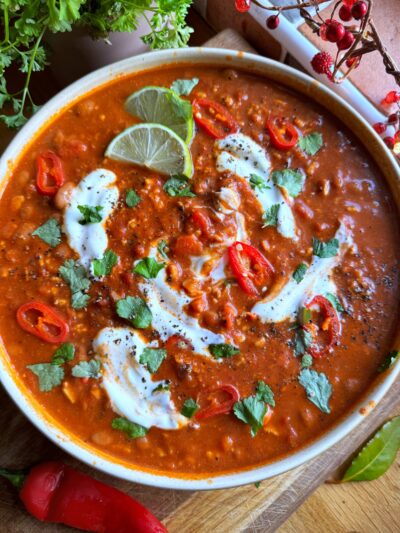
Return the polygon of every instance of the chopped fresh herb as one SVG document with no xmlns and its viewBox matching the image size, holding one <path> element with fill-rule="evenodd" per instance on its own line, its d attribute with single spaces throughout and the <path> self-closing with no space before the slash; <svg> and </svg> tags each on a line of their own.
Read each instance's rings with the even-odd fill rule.
<svg viewBox="0 0 400 533">
<path fill-rule="evenodd" d="M 268 404 L 272 407 L 275 407 L 275 403 L 274 394 L 272 390 L 265 382 L 261 381 L 259 381 L 257 385 L 256 392 L 256 397 L 260 400 Z"/>
<path fill-rule="evenodd" d="M 251 436 L 254 437 L 263 425 L 263 421 L 267 410 L 266 403 L 258 398 L 259 397 L 253 395 L 239 401 L 234 404 L 233 411 L 236 417 L 243 422 L 250 425 L 251 431 Z"/>
<path fill-rule="evenodd" d="M 263 217 L 263 228 L 270 226 L 277 226 L 278 222 L 278 215 L 280 207 L 280 205 L 278 204 L 274 204 L 264 212 Z"/>
<path fill-rule="evenodd" d="M 92 359 L 88 361 L 82 361 L 74 366 L 72 369 L 72 376 L 79 378 L 90 378 L 97 379 L 101 376 L 100 371 L 101 364 L 99 360 L 95 359 Z"/>
<path fill-rule="evenodd" d="M 135 207 L 140 203 L 141 199 L 139 195 L 132 189 L 128 189 L 126 193 L 125 201 L 127 206 L 131 208 Z"/>
<path fill-rule="evenodd" d="M 129 439 L 134 439 L 144 437 L 148 433 L 149 429 L 121 417 L 113 418 L 111 425 L 113 429 L 121 431 L 125 433 Z"/>
<path fill-rule="evenodd" d="M 249 181 L 250 185 L 254 191 L 257 187 L 259 190 L 264 190 L 271 189 L 271 187 L 267 185 L 265 179 L 260 176 L 256 174 L 250 174 L 250 178 Z"/>
<path fill-rule="evenodd" d="M 377 479 L 387 471 L 394 461 L 400 448 L 400 416 L 396 416 L 384 424 L 367 443 L 353 460 L 350 466 L 346 471 L 342 480 L 343 482 L 352 481 L 367 481 Z"/>
<path fill-rule="evenodd" d="M 78 222 L 82 225 L 85 225 L 91 223 L 98 223 L 102 221 L 102 217 L 101 212 L 103 210 L 103 206 L 94 206 L 82 205 L 78 205 L 78 210 L 83 214 L 83 219 Z"/>
<path fill-rule="evenodd" d="M 180 96 L 182 95 L 186 96 L 190 94 L 193 89 L 199 82 L 199 78 L 194 78 L 190 79 L 178 79 L 173 82 L 171 86 L 171 90 L 172 90 L 177 94 Z"/>
<path fill-rule="evenodd" d="M 146 347 L 140 356 L 139 362 L 147 367 L 148 371 L 153 374 L 157 372 L 162 363 L 165 359 L 167 355 L 167 350 L 163 349 L 150 348 Z"/>
<path fill-rule="evenodd" d="M 61 242 L 61 231 L 59 223 L 54 218 L 50 218 L 50 219 L 40 226 L 34 231 L 33 230 L 32 235 L 38 237 L 47 244 L 54 248 Z"/>
<path fill-rule="evenodd" d="M 343 306 L 338 298 L 335 294 L 331 293 L 326 293 L 325 296 L 328 300 L 338 312 L 344 312 L 345 310 Z"/>
<path fill-rule="evenodd" d="M 240 353 L 239 349 L 229 344 L 210 344 L 209 346 L 209 350 L 215 359 L 226 358 L 232 357 L 232 356 L 237 354 Z"/>
<path fill-rule="evenodd" d="M 337 238 L 333 238 L 326 242 L 321 241 L 316 238 L 313 238 L 312 241 L 313 250 L 313 254 L 321 258 L 328 258 L 336 256 L 339 250 L 339 242 Z"/>
<path fill-rule="evenodd" d="M 378 368 L 378 372 L 383 372 L 392 366 L 393 366 L 399 356 L 400 352 L 400 351 L 396 350 L 392 350 L 388 355 L 383 362 Z"/>
<path fill-rule="evenodd" d="M 166 383 L 161 383 L 152 391 L 153 393 L 162 392 L 168 392 L 170 389 L 170 383 L 168 382 L 164 382 Z"/>
<path fill-rule="evenodd" d="M 301 368 L 306 368 L 312 366 L 313 362 L 313 360 L 312 356 L 308 354 L 304 354 L 301 361 Z"/>
<path fill-rule="evenodd" d="M 254 485 L 257 489 L 260 487 L 261 483 L 261 481 L 257 481 L 259 482 L 255 482 Z"/>
<path fill-rule="evenodd" d="M 101 259 L 96 259 L 92 261 L 93 274 L 97 277 L 102 277 L 110 274 L 113 267 L 117 264 L 118 260 L 118 256 L 111 250 L 107 250 Z"/>
<path fill-rule="evenodd" d="M 53 364 L 60 365 L 70 361 L 73 360 L 75 353 L 75 348 L 73 344 L 69 343 L 63 343 L 55 352 L 53 356 L 52 363 Z"/>
<path fill-rule="evenodd" d="M 28 367 L 39 379 L 39 388 L 41 392 L 48 392 L 62 383 L 64 376 L 64 371 L 63 367 L 57 364 L 49 363 L 39 363 L 41 364 L 28 365 L 27 369 Z"/>
<path fill-rule="evenodd" d="M 187 399 L 186 399 L 183 405 L 181 412 L 182 415 L 188 418 L 192 418 L 194 414 L 198 411 L 199 407 L 199 406 L 194 399 L 190 398 L 189 398 Z"/>
<path fill-rule="evenodd" d="M 312 337 L 311 332 L 306 329 L 301 327 L 296 329 L 295 338 L 295 353 L 296 357 L 303 355 L 307 352 L 307 349 L 311 346 L 312 342 Z"/>
<path fill-rule="evenodd" d="M 116 306 L 116 310 L 119 317 L 130 320 L 132 324 L 135 328 L 144 329 L 150 326 L 152 319 L 152 314 L 145 301 L 138 297 L 134 297 L 128 296 L 124 299 L 117 300 Z"/>
<path fill-rule="evenodd" d="M 320 149 L 323 145 L 323 138 L 321 134 L 317 132 L 312 133 L 301 137 L 297 144 L 301 150 L 305 152 L 309 155 L 315 155 Z"/>
<path fill-rule="evenodd" d="M 290 196 L 297 197 L 301 192 L 303 188 L 305 181 L 305 176 L 304 172 L 298 169 L 282 169 L 284 170 L 276 171 L 272 172 L 271 176 L 274 183 L 279 186 L 285 188 Z"/>
<path fill-rule="evenodd" d="M 190 102 L 181 98 L 177 98 L 175 94 L 167 94 L 166 96 L 171 106 L 173 115 L 184 120 L 188 120 L 192 118 L 193 112 L 192 106 Z"/>
<path fill-rule="evenodd" d="M 69 285 L 71 293 L 71 304 L 74 309 L 82 309 L 86 306 L 90 298 L 86 292 L 90 287 L 91 284 L 89 280 L 86 276 L 86 272 L 85 268 L 78 264 L 75 260 L 70 259 L 65 261 L 63 265 L 59 269 L 59 273 L 65 282 Z"/>
<path fill-rule="evenodd" d="M 318 373 L 317 371 L 306 368 L 299 373 L 299 382 L 306 389 L 307 398 L 323 412 L 328 414 L 330 413 L 329 400 L 332 393 L 332 386 L 324 373 Z"/>
<path fill-rule="evenodd" d="M 297 314 L 299 324 L 303 326 L 307 324 L 311 321 L 312 313 L 311 314 L 311 309 L 304 307 L 301 306 L 298 311 L 298 316 Z"/>
<path fill-rule="evenodd" d="M 302 263 L 298 265 L 292 276 L 294 280 L 298 283 L 299 283 L 304 279 L 308 266 L 304 263 Z"/>
<path fill-rule="evenodd" d="M 167 254 L 168 245 L 166 241 L 164 240 L 160 240 L 157 246 L 157 249 L 160 254 L 164 259 L 168 260 L 169 258 Z"/>
<path fill-rule="evenodd" d="M 195 197 L 196 195 L 191 191 L 190 184 L 185 176 L 176 175 L 171 177 L 164 185 L 163 189 L 169 196 L 174 197 Z"/>
<path fill-rule="evenodd" d="M 164 267 L 164 263 L 159 263 L 151 257 L 147 257 L 137 262 L 132 271 L 137 274 L 142 276 L 147 279 L 151 279 L 156 278 L 158 274 Z"/>
</svg>

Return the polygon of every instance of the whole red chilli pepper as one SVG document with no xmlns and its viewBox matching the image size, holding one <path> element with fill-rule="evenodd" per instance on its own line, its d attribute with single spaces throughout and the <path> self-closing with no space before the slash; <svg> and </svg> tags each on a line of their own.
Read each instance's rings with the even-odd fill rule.
<svg viewBox="0 0 400 533">
<path fill-rule="evenodd" d="M 126 494 L 60 462 L 53 461 L 40 464 L 34 467 L 26 474 L 0 469 L 0 474 L 7 478 L 20 490 L 19 495 L 27 511 L 37 519 L 46 522 L 61 523 L 85 531 L 100 533 L 167 533 L 167 530 L 149 510 Z"/>
</svg>

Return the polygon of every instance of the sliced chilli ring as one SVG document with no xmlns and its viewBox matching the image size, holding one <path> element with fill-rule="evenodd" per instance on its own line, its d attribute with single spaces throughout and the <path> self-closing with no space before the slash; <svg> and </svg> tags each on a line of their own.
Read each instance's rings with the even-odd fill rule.
<svg viewBox="0 0 400 533">
<path fill-rule="evenodd" d="M 21 305 L 17 311 L 17 319 L 18 323 L 22 329 L 46 342 L 57 344 L 64 342 L 68 335 L 69 331 L 69 326 L 62 316 L 51 307 L 39 301 L 32 301 Z M 35 321 L 29 318 L 28 314 L 34 314 Z"/>
<path fill-rule="evenodd" d="M 232 133 L 236 133 L 239 129 L 239 125 L 235 119 L 224 106 L 212 100 L 205 98 L 201 99 L 195 99 L 192 104 L 193 110 L 193 114 L 196 124 L 202 128 L 210 136 L 217 139 L 221 139 Z M 206 111 L 211 116 L 209 118 L 205 116 Z"/>
<path fill-rule="evenodd" d="M 230 384 L 225 384 L 213 389 L 209 390 L 209 393 L 218 392 L 222 391 L 227 393 L 230 397 L 230 398 L 216 405 L 210 405 L 201 409 L 196 413 L 195 418 L 198 420 L 203 420 L 217 415 L 224 414 L 229 414 L 232 410 L 233 406 L 240 398 L 239 392 L 236 387 Z"/>
<path fill-rule="evenodd" d="M 322 316 L 323 321 L 327 323 L 328 341 L 324 348 L 318 348 L 311 345 L 307 350 L 310 355 L 315 358 L 320 358 L 327 352 L 332 349 L 333 345 L 337 341 L 341 331 L 341 327 L 338 315 L 334 307 L 328 299 L 321 295 L 317 295 L 309 302 L 304 306 L 308 309 L 310 309 L 314 306 L 319 306 L 319 312 Z M 304 326 L 309 332 L 311 328 Z"/>
</svg>

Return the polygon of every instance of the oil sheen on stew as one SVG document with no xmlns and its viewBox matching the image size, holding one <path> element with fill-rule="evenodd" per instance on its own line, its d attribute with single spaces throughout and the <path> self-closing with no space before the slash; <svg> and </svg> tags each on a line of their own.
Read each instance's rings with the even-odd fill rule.
<svg viewBox="0 0 400 533">
<path fill-rule="evenodd" d="M 75 438 L 118 460 L 143 468 L 180 474 L 205 474 L 244 469 L 282 458 L 318 438 L 347 413 L 368 388 L 392 348 L 398 316 L 398 220 L 395 206 L 377 167 L 345 127 L 312 102 L 262 78 L 242 72 L 189 65 L 158 70 L 118 80 L 87 95 L 53 120 L 24 152 L 0 201 L 0 259 L 1 335 L 13 367 L 47 415 L 58 421 Z M 161 98 L 173 117 L 156 116 L 156 120 L 173 129 L 174 120 L 184 128 L 169 136 L 168 155 L 186 154 L 186 178 L 154 170 L 144 155 L 141 166 L 104 156 L 109 143 L 127 128 L 146 121 L 145 113 L 157 113 L 155 99 Z M 171 88 L 175 90 L 150 94 L 141 119 L 124 106 L 131 93 L 148 86 Z M 135 140 L 141 154 L 160 141 L 154 137 L 146 148 Z"/>
</svg>

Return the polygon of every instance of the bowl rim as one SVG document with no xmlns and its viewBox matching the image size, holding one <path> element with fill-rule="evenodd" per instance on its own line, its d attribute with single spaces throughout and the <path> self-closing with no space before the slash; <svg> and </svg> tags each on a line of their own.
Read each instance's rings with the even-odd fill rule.
<svg viewBox="0 0 400 533">
<path fill-rule="evenodd" d="M 71 440 L 71 436 L 41 411 L 38 403 L 11 369 L 4 346 L 0 344 L 0 381 L 16 405 L 41 432 L 70 455 L 103 472 L 125 480 L 155 487 L 182 490 L 200 490 L 229 488 L 257 482 L 283 473 L 300 465 L 322 453 L 339 441 L 365 419 L 365 414 L 359 413 L 362 406 L 368 406 L 369 410 L 379 403 L 400 373 L 400 360 L 378 382 L 371 385 L 369 390 L 347 415 L 329 430 L 311 443 L 291 454 L 276 461 L 242 470 L 201 477 L 145 470 L 138 467 L 132 467 L 79 442 L 78 438 Z M 186 64 L 220 65 L 258 72 L 263 75 L 285 86 L 300 84 L 298 92 L 307 94 L 310 89 L 315 93 L 309 97 L 314 100 L 317 93 L 343 110 L 365 134 L 383 158 L 387 171 L 400 178 L 395 159 L 381 139 L 361 115 L 332 90 L 307 75 L 288 66 L 258 55 L 239 51 L 203 47 L 149 52 L 117 62 L 92 72 L 67 87 L 52 98 L 31 118 L 10 143 L 0 159 L 0 182 L 3 190 L 7 183 L 10 170 L 27 144 L 31 143 L 53 118 L 83 96 L 120 77 L 163 66 Z M 366 150 L 371 154 L 371 149 L 360 139 Z"/>
</svg>

